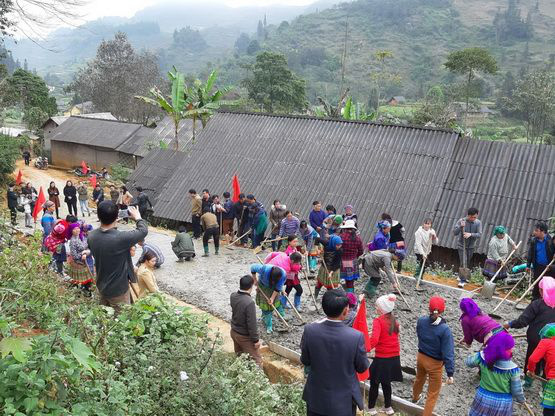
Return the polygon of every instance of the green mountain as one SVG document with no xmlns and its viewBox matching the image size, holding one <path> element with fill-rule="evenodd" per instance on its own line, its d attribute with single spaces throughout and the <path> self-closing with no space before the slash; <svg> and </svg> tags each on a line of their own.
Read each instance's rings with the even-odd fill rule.
<svg viewBox="0 0 555 416">
<path fill-rule="evenodd" d="M 338 98 L 343 73 L 345 87 L 349 87 L 357 102 L 367 102 L 372 94 L 373 55 L 377 50 L 390 50 L 394 56 L 389 65 L 392 76 L 400 81 L 387 83 L 387 94 L 418 98 L 431 86 L 439 82 L 452 80 L 451 76 L 443 67 L 446 55 L 453 50 L 471 46 L 480 46 L 489 49 L 497 59 L 502 73 L 509 70 L 516 74 L 524 68 L 555 63 L 555 0 L 358 0 L 315 13 L 299 16 L 291 22 L 269 27 L 267 38 L 259 41 L 262 48 L 282 52 L 287 56 L 290 67 L 300 76 L 307 80 L 309 98 L 313 103 L 318 95 L 333 100 Z M 227 82 L 237 83 L 244 74 L 243 66 L 254 58 L 245 52 L 223 66 L 222 73 Z M 501 83 L 502 76 L 483 79 L 485 94 L 491 96 L 495 86 Z M 346 58 L 343 72 L 343 53 Z"/>
</svg>

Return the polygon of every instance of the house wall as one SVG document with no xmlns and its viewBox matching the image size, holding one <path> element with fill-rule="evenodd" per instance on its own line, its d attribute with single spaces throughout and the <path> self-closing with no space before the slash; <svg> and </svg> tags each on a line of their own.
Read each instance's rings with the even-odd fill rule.
<svg viewBox="0 0 555 416">
<path fill-rule="evenodd" d="M 50 141 L 51 136 L 55 130 L 58 126 L 56 123 L 51 120 L 49 120 L 47 124 L 45 124 L 43 129 L 44 133 L 44 149 L 47 153 L 47 155 L 51 160 L 51 153 L 50 155 L 51 147 L 51 139 Z"/>
<path fill-rule="evenodd" d="M 120 163 L 120 153 L 114 150 L 78 144 L 52 140 L 51 145 L 51 163 L 56 166 L 71 168 L 81 165 L 81 161 L 85 161 L 94 169 L 99 171 L 103 167 L 110 168 L 113 164 Z"/>
</svg>

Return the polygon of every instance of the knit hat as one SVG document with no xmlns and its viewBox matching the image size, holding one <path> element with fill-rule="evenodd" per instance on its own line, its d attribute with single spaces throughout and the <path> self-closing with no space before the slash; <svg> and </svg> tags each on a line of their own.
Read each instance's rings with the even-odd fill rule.
<svg viewBox="0 0 555 416">
<path fill-rule="evenodd" d="M 356 224 L 354 220 L 348 220 L 339 228 L 344 229 L 357 229 Z"/>
<path fill-rule="evenodd" d="M 381 311 L 385 314 L 389 313 L 393 311 L 395 307 L 396 296 L 393 294 L 387 294 L 389 295 L 384 295 L 380 297 L 376 300 L 376 304 L 380 311 Z"/>
<path fill-rule="evenodd" d="M 496 226 L 493 231 L 493 234 L 494 236 L 500 234 L 506 234 L 506 228 L 503 226 Z"/>
<path fill-rule="evenodd" d="M 337 215 L 333 217 L 333 222 L 338 225 L 343 223 L 343 217 L 341 215 Z"/>
<path fill-rule="evenodd" d="M 356 296 L 354 293 L 348 292 L 346 295 L 350 306 L 353 307 L 355 307 L 358 303 L 358 301 Z"/>
<path fill-rule="evenodd" d="M 442 297 L 436 296 L 435 296 L 430 299 L 429 304 L 429 311 L 432 313 L 443 313 L 445 310 L 445 301 Z"/>
<path fill-rule="evenodd" d="M 545 303 L 553 309 L 555 306 L 555 279 L 549 276 L 544 276 L 540 282 L 539 286 L 542 290 L 542 297 Z"/>
<path fill-rule="evenodd" d="M 461 320 L 464 316 L 468 316 L 469 318 L 473 318 L 478 315 L 481 314 L 481 310 L 474 300 L 470 298 L 463 298 L 460 302 L 459 306 L 461 310 L 463 313 L 461 317 Z"/>
</svg>

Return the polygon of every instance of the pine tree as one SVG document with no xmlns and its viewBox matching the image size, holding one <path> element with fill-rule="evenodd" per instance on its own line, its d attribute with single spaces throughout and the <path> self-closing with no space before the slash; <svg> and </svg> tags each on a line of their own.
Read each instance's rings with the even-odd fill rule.
<svg viewBox="0 0 555 416">
<path fill-rule="evenodd" d="M 265 32 L 263 24 L 261 20 L 259 20 L 257 30 L 257 38 L 260 40 L 262 40 L 264 37 Z"/>
</svg>

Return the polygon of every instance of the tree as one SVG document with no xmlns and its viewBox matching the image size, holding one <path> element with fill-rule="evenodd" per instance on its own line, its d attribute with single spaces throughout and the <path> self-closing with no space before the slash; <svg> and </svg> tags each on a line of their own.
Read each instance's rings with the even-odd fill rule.
<svg viewBox="0 0 555 416">
<path fill-rule="evenodd" d="M 259 20 L 257 28 L 257 36 L 258 40 L 263 40 L 265 36 L 265 29 L 263 24 L 261 20 Z"/>
<path fill-rule="evenodd" d="M 29 130 L 36 130 L 40 128 L 49 118 L 48 114 L 38 107 L 32 107 L 24 112 L 23 119 L 27 126 Z"/>
<path fill-rule="evenodd" d="M 151 105 L 159 107 L 166 112 L 167 115 L 171 117 L 174 124 L 174 139 L 176 150 L 179 150 L 179 143 L 178 132 L 180 123 L 184 119 L 191 119 L 193 123 L 192 141 L 194 142 L 196 137 L 196 123 L 199 119 L 204 129 L 207 124 L 214 111 L 221 106 L 229 103 L 223 100 L 224 96 L 230 91 L 230 88 L 219 89 L 215 88 L 215 82 L 217 78 L 217 72 L 213 70 L 204 84 L 199 80 L 195 80 L 189 88 L 185 83 L 185 76 L 174 67 L 168 74 L 171 84 L 171 96 L 168 100 L 160 90 L 155 87 L 149 91 L 154 98 L 139 96 L 134 97 Z"/>
<path fill-rule="evenodd" d="M 247 51 L 251 42 L 250 37 L 245 33 L 241 33 L 239 37 L 237 39 L 234 46 L 236 50 L 239 54 L 245 54 Z"/>
<path fill-rule="evenodd" d="M 180 50 L 194 52 L 201 52 L 205 50 L 209 46 L 198 30 L 193 30 L 188 26 L 179 30 L 174 30 L 173 37 L 173 48 Z"/>
<path fill-rule="evenodd" d="M 507 99 L 507 104 L 510 109 L 518 112 L 519 116 L 525 122 L 527 142 L 535 143 L 542 138 L 546 130 L 554 119 L 555 107 L 555 77 L 549 72 L 545 70 L 540 70 L 526 74 L 522 79 L 517 81 L 511 98 Z"/>
<path fill-rule="evenodd" d="M 476 47 L 472 48 L 468 48 L 450 53 L 444 66 L 453 73 L 465 76 L 466 80 L 465 99 L 466 99 L 465 116 L 465 121 L 468 111 L 469 101 L 472 89 L 472 82 L 478 73 L 495 74 L 498 69 L 497 64 L 495 59 L 486 49 Z"/>
<path fill-rule="evenodd" d="M 378 118 L 381 99 L 382 94 L 385 88 L 386 84 L 400 81 L 400 77 L 391 70 L 389 63 L 394 57 L 393 53 L 388 50 L 379 50 L 374 53 L 372 64 L 371 62 L 372 67 L 370 77 L 375 87 L 377 103 L 375 110 L 376 116 Z"/>
<path fill-rule="evenodd" d="M 39 109 L 48 117 L 57 113 L 57 105 L 54 97 L 49 96 L 49 91 L 45 82 L 38 76 L 19 68 L 12 75 L 5 79 L 5 88 L 2 89 L 1 96 L 2 102 L 7 106 L 21 106 L 26 114 L 34 108 Z M 35 112 L 38 110 L 32 110 Z"/>
<path fill-rule="evenodd" d="M 247 88 L 249 97 L 265 111 L 271 113 L 275 111 L 289 113 L 297 111 L 305 111 L 307 104 L 305 86 L 305 81 L 299 78 L 289 69 L 286 58 L 282 55 L 278 53 L 268 52 L 264 52 L 256 56 L 256 62 L 251 68 L 252 72 L 252 76 L 243 81 L 243 85 Z"/>
<path fill-rule="evenodd" d="M 150 120 L 158 115 L 154 107 L 133 99 L 136 94 L 146 94 L 153 86 L 162 84 L 162 79 L 160 75 L 156 56 L 148 51 L 136 53 L 123 32 L 117 32 L 113 40 L 102 42 L 98 48 L 96 57 L 83 68 L 78 71 L 68 89 L 83 99 L 92 101 L 95 108 L 99 111 L 110 112 L 119 119 L 130 121 L 140 122 L 146 125 Z"/>
<path fill-rule="evenodd" d="M 445 94 L 441 86 L 436 85 L 428 91 L 424 99 L 415 110 L 413 116 L 412 123 L 416 125 L 438 127 L 446 128 L 451 126 L 454 119 L 454 113 L 451 107 L 450 96 Z"/>
<path fill-rule="evenodd" d="M 248 46 L 246 51 L 248 55 L 252 56 L 259 52 L 261 48 L 259 42 L 255 39 L 253 40 L 252 40 Z"/>
</svg>

